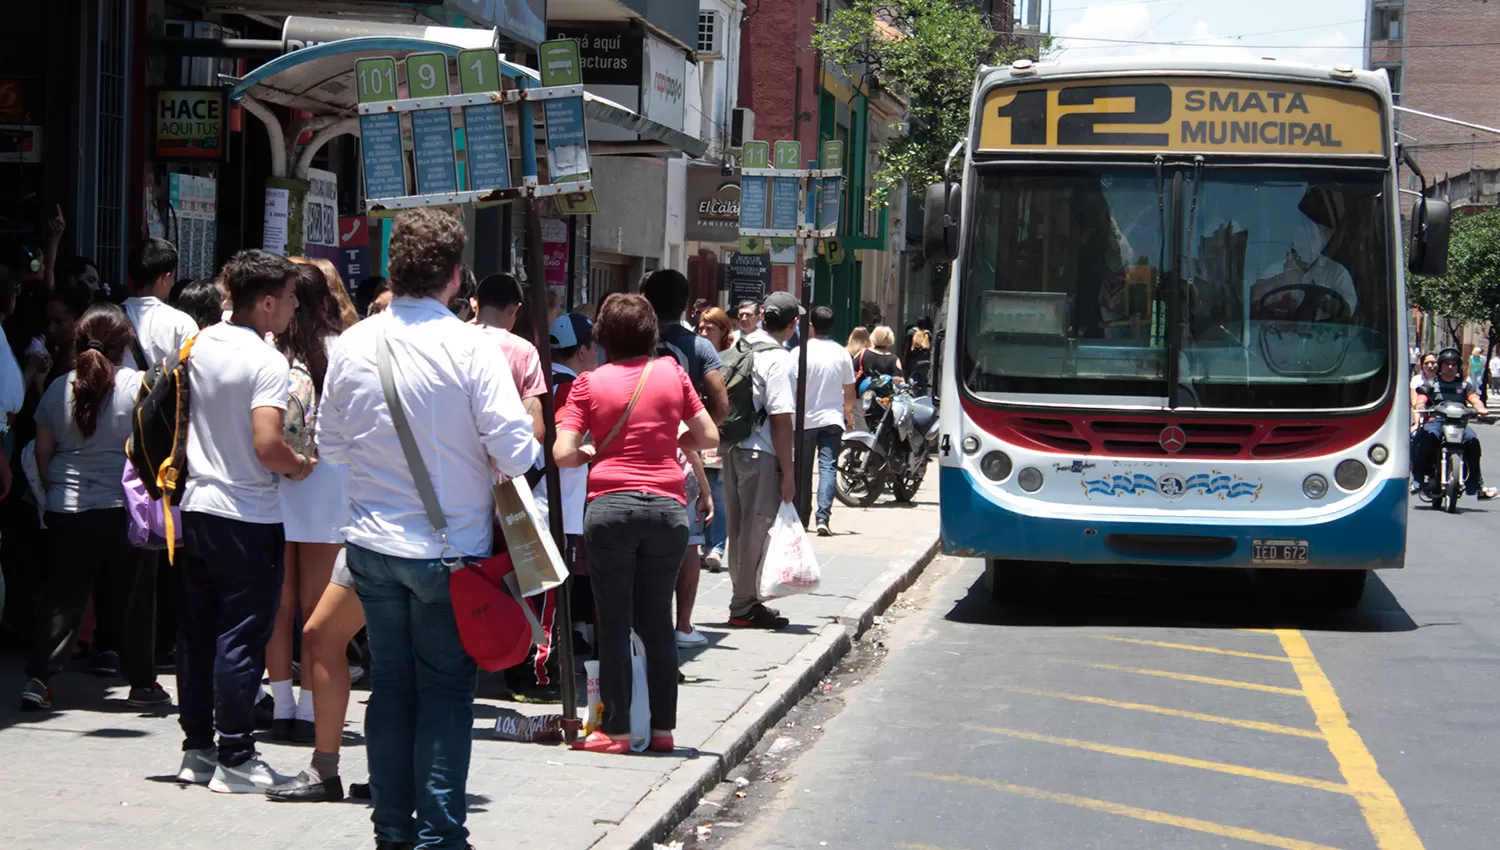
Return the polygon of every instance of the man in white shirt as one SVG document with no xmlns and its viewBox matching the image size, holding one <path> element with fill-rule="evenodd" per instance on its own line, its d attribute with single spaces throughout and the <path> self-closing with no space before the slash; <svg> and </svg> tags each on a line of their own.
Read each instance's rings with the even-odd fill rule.
<svg viewBox="0 0 1500 850">
<path fill-rule="evenodd" d="M 733 587 L 729 622 L 732 627 L 778 629 L 786 627 L 788 620 L 758 600 L 758 579 L 772 525 L 781 503 L 795 500 L 794 431 L 795 396 L 791 380 L 793 356 L 782 346 L 794 333 L 802 308 L 795 297 L 785 292 L 772 293 L 763 304 L 762 328 L 746 334 L 746 340 L 755 348 L 752 367 L 754 407 L 761 417 L 751 435 L 728 451 L 724 461 L 728 569 Z"/>
<path fill-rule="evenodd" d="M 148 238 L 136 246 L 129 259 L 129 271 L 132 295 L 123 302 L 122 306 L 136 334 L 136 343 L 127 352 L 126 365 L 142 371 L 148 370 L 179 351 L 186 340 L 198 332 L 197 323 L 187 314 L 168 305 L 165 300 L 173 287 L 178 263 L 178 254 L 173 244 L 161 238 Z M 143 354 L 149 362 L 144 364 L 139 361 Z"/>
<path fill-rule="evenodd" d="M 541 453 L 502 350 L 479 328 L 458 320 L 446 307 L 458 290 L 466 235 L 460 222 L 447 212 L 424 207 L 401 214 L 394 221 L 389 264 L 395 297 L 388 309 L 344 332 L 330 357 L 319 421 L 320 454 L 325 461 L 349 466 L 350 525 L 345 530 L 347 560 L 364 610 L 373 657 L 366 733 L 377 843 L 381 846 L 412 846 L 420 840 L 433 846 L 465 846 L 466 790 L 478 670 L 460 641 L 448 588 L 449 565 L 463 558 L 488 556 L 492 551 L 494 470 L 506 477 L 523 476 Z M 442 508 L 447 528 L 441 535 L 429 521 L 387 405 L 377 366 L 377 346 L 388 343 L 395 388 Z"/>
<path fill-rule="evenodd" d="M 808 377 L 802 450 L 810 457 L 816 456 L 819 472 L 815 519 L 817 536 L 831 536 L 829 524 L 836 483 L 835 463 L 845 429 L 852 430 L 855 398 L 855 380 L 852 360 L 845 347 L 829 339 L 834 323 L 834 313 L 828 306 L 818 306 L 813 309 L 810 320 L 814 336 L 807 344 Z M 791 364 L 793 387 L 798 377 L 798 357 L 794 351 Z"/>
<path fill-rule="evenodd" d="M 265 340 L 266 334 L 285 332 L 297 307 L 294 267 L 283 258 L 258 249 L 238 252 L 224 267 L 223 280 L 233 305 L 230 321 L 209 327 L 199 336 L 188 359 L 187 376 L 191 388 L 186 453 L 188 478 L 182 499 L 183 553 L 176 565 L 182 575 L 177 653 L 177 676 L 184 756 L 179 778 L 225 793 L 258 793 L 282 780 L 255 752 L 254 708 L 282 589 L 284 542 L 276 476 L 302 480 L 318 462 L 293 450 L 284 439 L 283 422 L 289 386 L 289 361 Z M 217 750 L 212 746 L 215 727 L 220 735 Z"/>
</svg>

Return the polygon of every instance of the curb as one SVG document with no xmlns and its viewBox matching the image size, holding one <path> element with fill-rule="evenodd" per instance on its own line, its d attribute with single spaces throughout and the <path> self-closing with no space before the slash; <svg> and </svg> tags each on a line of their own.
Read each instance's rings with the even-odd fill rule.
<svg viewBox="0 0 1500 850">
<path fill-rule="evenodd" d="M 828 624 L 768 681 L 768 685 L 724 722 L 699 749 L 697 757 L 686 760 L 635 805 L 628 815 L 592 846 L 590 850 L 651 850 L 654 843 L 663 839 L 697 807 L 699 800 L 745 758 L 762 736 L 786 714 L 850 650 L 852 644 L 895 599 L 917 579 L 940 550 L 936 536 L 928 543 L 903 553 L 847 605 L 836 621 Z"/>
</svg>

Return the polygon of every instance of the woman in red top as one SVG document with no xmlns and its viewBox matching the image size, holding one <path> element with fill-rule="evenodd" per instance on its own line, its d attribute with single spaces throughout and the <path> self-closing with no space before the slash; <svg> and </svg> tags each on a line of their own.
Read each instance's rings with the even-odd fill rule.
<svg viewBox="0 0 1500 850">
<path fill-rule="evenodd" d="M 594 340 L 608 353 L 609 363 L 577 377 L 558 417 L 554 457 L 561 469 L 590 464 L 583 530 L 598 616 L 596 632 L 604 715 L 601 728 L 573 746 L 595 752 L 621 753 L 629 751 L 632 681 L 629 634 L 633 628 L 644 644 L 652 727 L 650 750 L 672 751 L 676 716 L 678 664 L 672 609 L 673 592 L 687 543 L 684 478 L 677 451 L 710 449 L 718 446 L 718 433 L 685 372 L 674 358 L 651 358 L 658 342 L 658 319 L 646 299 L 638 294 L 617 294 L 605 301 L 594 328 Z M 593 445 L 583 444 L 584 434 L 592 435 Z"/>
</svg>

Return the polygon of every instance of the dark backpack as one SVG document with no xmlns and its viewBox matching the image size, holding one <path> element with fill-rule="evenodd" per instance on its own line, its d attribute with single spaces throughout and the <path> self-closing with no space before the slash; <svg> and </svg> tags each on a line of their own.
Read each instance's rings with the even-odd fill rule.
<svg viewBox="0 0 1500 850">
<path fill-rule="evenodd" d="M 753 355 L 758 352 L 778 349 L 782 347 L 774 342 L 749 343 L 746 339 L 742 338 L 733 344 L 723 357 L 724 366 L 723 371 L 728 402 L 728 414 L 719 427 L 721 452 L 725 451 L 749 437 L 764 419 L 764 413 L 755 409 L 753 377 Z"/>
<path fill-rule="evenodd" d="M 196 340 L 196 335 L 186 341 L 178 354 L 142 376 L 142 384 L 134 409 L 131 435 L 126 444 L 127 458 L 150 496 L 172 506 L 179 504 L 187 479 L 186 444 L 189 425 L 190 397 L 188 365 L 191 350 Z"/>
</svg>

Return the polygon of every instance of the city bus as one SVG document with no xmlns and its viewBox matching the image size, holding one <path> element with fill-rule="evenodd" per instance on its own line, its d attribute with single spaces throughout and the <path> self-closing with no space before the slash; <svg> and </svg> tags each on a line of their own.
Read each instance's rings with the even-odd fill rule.
<svg viewBox="0 0 1500 850">
<path fill-rule="evenodd" d="M 1409 245 L 1403 245 L 1398 165 L 1420 170 L 1393 140 L 1393 102 L 1385 73 L 1267 61 L 1213 63 L 1141 58 L 1059 64 L 1027 61 L 980 70 L 967 134 L 950 157 L 944 182 L 927 190 L 923 241 L 928 259 L 952 261 L 941 348 L 940 508 L 942 549 L 952 555 L 983 558 L 992 594 L 1019 602 L 1033 594 L 1053 565 L 1171 565 L 1300 571 L 1294 580 L 1300 597 L 1326 605 L 1357 604 L 1369 570 L 1405 565 L 1409 419 L 1404 272 L 1441 273 L 1447 260 L 1448 206 L 1414 191 Z"/>
</svg>

